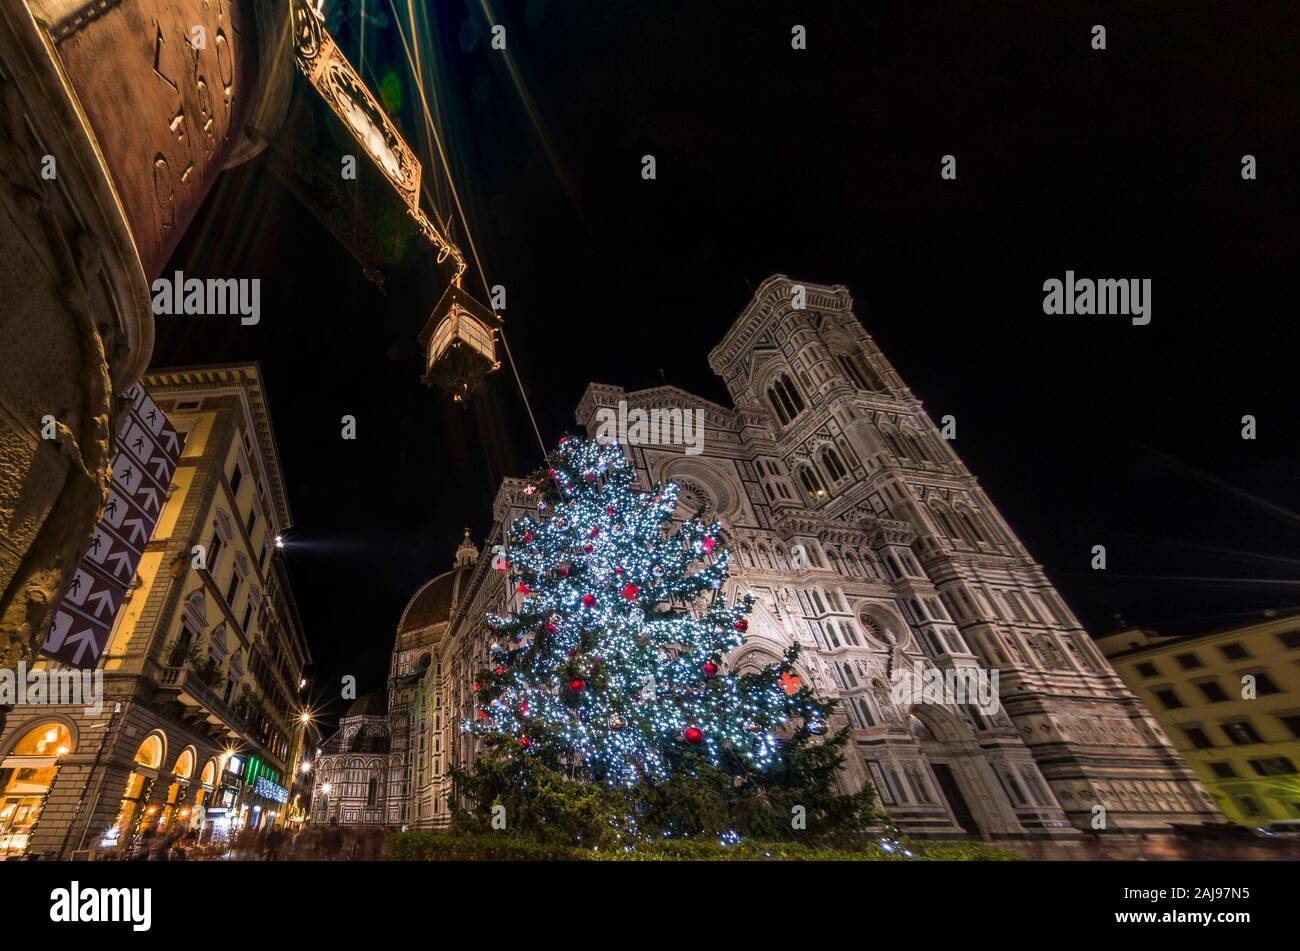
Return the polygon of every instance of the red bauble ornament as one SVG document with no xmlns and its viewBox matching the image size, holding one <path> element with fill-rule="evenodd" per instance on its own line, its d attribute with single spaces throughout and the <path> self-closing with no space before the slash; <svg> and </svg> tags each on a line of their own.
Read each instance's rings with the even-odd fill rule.
<svg viewBox="0 0 1300 951">
<path fill-rule="evenodd" d="M 583 545 L 583 551 L 589 554 L 593 552 L 593 546 L 589 544 Z"/>
<path fill-rule="evenodd" d="M 557 470 L 553 468 L 548 468 L 548 476 L 551 478 L 555 478 L 557 474 Z"/>
<path fill-rule="evenodd" d="M 705 552 L 711 552 L 716 545 L 716 540 L 711 537 L 707 537 L 702 541 L 702 546 Z"/>
<path fill-rule="evenodd" d="M 588 593 L 582 596 L 581 602 L 584 607 L 591 607 L 595 605 L 596 599 L 593 594 Z"/>
<path fill-rule="evenodd" d="M 597 537 L 600 533 L 598 527 L 594 526 L 590 529 L 589 537 L 593 538 Z"/>
<path fill-rule="evenodd" d="M 576 693 L 582 692 L 585 687 L 585 681 L 580 678 L 576 678 L 570 681 L 569 686 L 570 690 Z"/>
<path fill-rule="evenodd" d="M 479 715 L 481 719 L 488 719 L 489 715 L 486 709 L 479 709 Z"/>
<path fill-rule="evenodd" d="M 706 677 L 713 677 L 717 674 L 718 670 L 717 664 L 711 661 L 706 661 L 703 665 L 703 672 Z"/>
<path fill-rule="evenodd" d="M 641 590 L 636 584 L 629 582 L 621 589 L 621 595 L 629 601 L 634 601 Z"/>
<path fill-rule="evenodd" d="M 505 673 L 505 668 L 498 666 L 495 670 L 496 675 L 501 675 Z"/>
<path fill-rule="evenodd" d="M 528 585 L 524 582 L 520 582 L 517 587 L 517 592 L 521 594 L 528 594 L 532 592 Z"/>
<path fill-rule="evenodd" d="M 698 745 L 704 742 L 704 735 L 702 731 L 696 727 L 692 726 L 685 730 L 683 736 L 686 742 L 692 745 Z"/>
<path fill-rule="evenodd" d="M 588 472 L 583 476 L 587 482 L 594 482 L 596 479 L 596 473 L 592 472 Z"/>
<path fill-rule="evenodd" d="M 554 623 L 548 622 L 546 625 L 546 631 L 553 634 L 557 631 L 557 627 Z"/>
<path fill-rule="evenodd" d="M 520 713 L 526 716 L 528 712 L 528 704 L 526 700 L 521 700 L 519 704 Z"/>
<path fill-rule="evenodd" d="M 747 631 L 748 623 L 746 619 L 742 618 L 734 623 L 734 629 L 739 632 L 743 632 Z"/>
<path fill-rule="evenodd" d="M 531 746 L 531 742 L 529 738 L 525 736 L 521 736 L 518 741 L 520 747 L 526 749 Z"/>
<path fill-rule="evenodd" d="M 566 566 L 560 566 L 557 570 L 559 574 L 563 577 L 567 577 L 569 573 L 569 568 Z"/>
<path fill-rule="evenodd" d="M 533 536 L 530 532 L 526 532 L 523 537 L 523 540 L 525 543 L 529 543 L 533 541 Z"/>
<path fill-rule="evenodd" d="M 607 507 L 607 514 L 611 516 L 615 514 L 616 510 L 615 506 L 611 505 Z"/>
</svg>

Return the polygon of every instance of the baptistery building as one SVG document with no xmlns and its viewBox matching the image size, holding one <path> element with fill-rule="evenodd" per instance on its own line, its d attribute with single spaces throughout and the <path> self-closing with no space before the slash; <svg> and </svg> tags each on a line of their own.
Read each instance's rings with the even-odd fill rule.
<svg viewBox="0 0 1300 951">
<path fill-rule="evenodd" d="M 1154 720 L 1119 677 L 856 316 L 848 289 L 773 277 L 765 281 L 708 359 L 729 390 L 733 406 L 721 406 L 670 385 L 637 391 L 592 383 L 577 406 L 576 422 L 593 438 L 615 413 L 664 421 L 620 440 L 645 487 L 668 479 L 680 485 L 683 514 L 703 504 L 723 523 L 733 555 L 729 597 L 752 591 L 758 600 L 743 643 L 725 660 L 732 670 L 773 663 L 791 643 L 801 645 L 799 676 L 821 696 L 839 700 L 836 716 L 852 734 L 841 782 L 849 789 L 870 782 L 887 812 L 910 834 L 923 837 L 1072 838 L 1081 830 L 1126 834 L 1221 818 L 1218 809 Z M 494 554 L 512 520 L 537 510 L 522 481 L 506 479 L 495 498 L 491 536 L 479 551 L 466 534 L 452 567 L 415 593 L 398 626 L 382 717 L 371 704 L 342 723 L 341 738 L 383 724 L 389 748 L 385 754 L 341 753 L 357 765 L 345 799 L 320 792 L 330 773 L 323 767 L 316 778 L 315 817 L 413 827 L 445 827 L 456 806 L 449 770 L 472 763 L 478 740 L 461 728 L 473 715 L 472 679 L 490 655 L 485 613 L 511 611 L 515 597 Z M 684 420 L 703 421 L 703 438 L 676 440 Z M 990 697 L 950 689 L 980 683 Z M 948 690 L 899 689 L 925 682 Z"/>
</svg>

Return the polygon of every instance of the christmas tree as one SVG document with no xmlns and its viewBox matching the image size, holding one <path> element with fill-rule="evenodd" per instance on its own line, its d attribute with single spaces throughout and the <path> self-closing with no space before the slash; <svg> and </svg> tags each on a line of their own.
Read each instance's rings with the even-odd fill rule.
<svg viewBox="0 0 1300 951">
<path fill-rule="evenodd" d="M 734 774 L 758 772 L 781 762 L 784 748 L 826 731 L 826 710 L 793 673 L 794 653 L 758 672 L 740 675 L 723 671 L 723 658 L 743 642 L 754 598 L 747 594 L 728 603 L 723 593 L 730 557 L 720 525 L 699 512 L 678 519 L 678 487 L 671 482 L 641 491 L 619 445 L 566 438 L 523 491 L 536 500 L 537 512 L 511 524 L 503 564 L 519 603 L 513 614 L 487 617 L 494 636 L 489 667 L 475 680 L 476 718 L 470 727 L 499 753 L 611 788 L 668 780 L 687 762 L 705 760 Z"/>
</svg>

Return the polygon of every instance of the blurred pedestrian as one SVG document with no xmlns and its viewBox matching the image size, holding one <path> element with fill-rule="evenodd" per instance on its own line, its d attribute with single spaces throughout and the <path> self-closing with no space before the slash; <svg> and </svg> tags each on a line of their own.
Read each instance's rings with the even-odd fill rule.
<svg viewBox="0 0 1300 951">
<path fill-rule="evenodd" d="M 266 834 L 264 857 L 268 861 L 278 861 L 280 858 L 280 853 L 284 843 L 284 831 L 276 825 Z"/>
<path fill-rule="evenodd" d="M 338 859 L 343 843 L 343 835 L 336 817 L 331 817 L 327 826 L 322 835 L 322 843 L 323 858 L 330 860 Z"/>
</svg>

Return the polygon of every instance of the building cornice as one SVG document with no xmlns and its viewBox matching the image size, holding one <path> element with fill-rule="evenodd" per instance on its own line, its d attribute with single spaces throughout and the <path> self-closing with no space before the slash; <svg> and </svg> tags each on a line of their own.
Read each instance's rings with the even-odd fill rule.
<svg viewBox="0 0 1300 951">
<path fill-rule="evenodd" d="M 726 380 L 736 360 L 749 350 L 753 339 L 767 327 L 773 318 L 787 315 L 793 312 L 789 289 L 797 285 L 806 289 L 806 311 L 823 311 L 848 314 L 852 312 L 852 297 L 847 288 L 841 285 L 823 285 L 807 282 L 794 281 L 784 274 L 776 274 L 761 283 L 749 302 L 720 342 L 708 353 L 709 366 Z"/>
<path fill-rule="evenodd" d="M 287 530 L 293 523 L 284 482 L 283 473 L 259 363 L 236 363 L 150 370 L 144 377 L 144 385 L 156 396 L 164 390 L 170 395 L 235 395 L 240 398 L 247 416 L 251 421 L 265 471 L 268 493 L 272 501 L 281 530 Z"/>
</svg>

